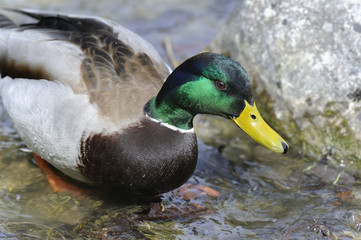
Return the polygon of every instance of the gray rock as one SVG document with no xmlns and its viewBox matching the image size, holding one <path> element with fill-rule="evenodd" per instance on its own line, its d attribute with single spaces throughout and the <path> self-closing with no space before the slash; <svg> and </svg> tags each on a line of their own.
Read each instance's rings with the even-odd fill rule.
<svg viewBox="0 0 361 240">
<path fill-rule="evenodd" d="M 243 65 L 257 86 L 254 92 L 259 108 L 265 107 L 264 112 L 273 114 L 269 119 L 278 119 L 277 124 L 272 124 L 275 129 L 283 131 L 294 146 L 299 146 L 304 153 L 319 159 L 324 154 L 328 155 L 328 159 L 333 162 L 361 176 L 361 40 L 361 2 L 350 0 L 341 1 L 335 0 L 295 0 L 283 1 L 279 0 L 261 1 L 244 0 L 237 7 L 224 27 L 210 46 L 213 51 L 228 54 Z"/>
</svg>

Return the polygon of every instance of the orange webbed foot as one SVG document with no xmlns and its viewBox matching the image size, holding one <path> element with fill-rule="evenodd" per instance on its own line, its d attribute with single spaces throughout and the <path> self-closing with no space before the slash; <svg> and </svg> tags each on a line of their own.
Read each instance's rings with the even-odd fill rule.
<svg viewBox="0 0 361 240">
<path fill-rule="evenodd" d="M 201 196 L 208 196 L 217 197 L 221 194 L 219 192 L 215 190 L 205 186 L 201 185 L 195 185 L 188 183 L 184 184 L 182 186 L 175 190 L 174 191 L 175 196 L 184 198 L 185 200 L 189 200 L 194 199 Z"/>
<path fill-rule="evenodd" d="M 91 190 L 86 188 L 81 187 L 76 185 L 76 182 L 73 181 L 62 173 L 54 169 L 52 169 L 50 165 L 43 159 L 35 154 L 34 155 L 35 161 L 39 167 L 40 168 L 42 169 L 54 191 L 55 192 L 60 192 L 58 193 L 66 192 L 70 193 L 72 195 L 76 198 L 81 199 L 87 196 L 91 193 Z"/>
</svg>

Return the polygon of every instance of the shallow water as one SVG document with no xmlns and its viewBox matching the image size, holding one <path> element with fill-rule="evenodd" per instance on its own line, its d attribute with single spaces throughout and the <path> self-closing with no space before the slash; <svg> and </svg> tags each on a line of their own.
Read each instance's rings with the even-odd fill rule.
<svg viewBox="0 0 361 240">
<path fill-rule="evenodd" d="M 199 161 L 195 173 L 189 182 L 195 185 L 200 184 L 214 189 L 220 193 L 219 197 L 204 196 L 186 201 L 170 193 L 155 199 L 144 199 L 96 191 L 90 196 L 80 199 L 64 193 L 54 193 L 41 170 L 34 164 L 32 154 L 28 152 L 3 112 L 0 117 L 0 238 L 13 239 L 109 239 L 119 238 L 124 239 L 168 239 L 172 238 L 189 239 L 346 239 L 361 238 L 361 200 L 361 182 L 341 170 L 336 170 L 327 166 L 327 155 L 316 164 L 302 157 L 302 153 L 291 152 L 286 155 L 272 153 L 255 143 L 229 121 L 205 116 L 194 119 L 199 139 Z M 99 4 L 95 1 L 52 1 L 51 5 L 46 1 L 35 1 L 5 0 L 5 6 L 35 8 L 83 14 L 92 14 L 109 18 L 130 28 L 152 42 L 165 58 L 165 53 L 163 44 L 166 37 L 171 37 L 176 58 L 183 59 L 202 50 L 212 39 L 235 5 L 236 1 L 183 1 L 181 5 L 178 1 L 103 1 Z M 120 7 L 113 7 L 115 2 Z M 15 14 L 9 14 L 19 19 Z"/>
</svg>

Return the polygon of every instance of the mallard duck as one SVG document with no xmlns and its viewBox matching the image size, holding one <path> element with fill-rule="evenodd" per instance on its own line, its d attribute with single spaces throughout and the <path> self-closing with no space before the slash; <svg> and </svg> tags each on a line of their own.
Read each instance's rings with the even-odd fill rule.
<svg viewBox="0 0 361 240">
<path fill-rule="evenodd" d="M 287 142 L 268 126 L 258 112 L 251 90 L 249 78 L 244 68 L 237 62 L 219 54 L 207 52 L 196 55 L 186 60 L 171 72 L 152 45 L 131 31 L 111 21 L 97 17 L 77 16 L 28 10 L 14 10 L 37 20 L 35 23 L 18 26 L 4 16 L 0 16 L 0 91 L 3 102 L 15 129 L 29 149 L 69 177 L 82 182 L 131 193 L 148 194 L 159 194 L 179 187 L 191 177 L 197 162 L 197 142 L 192 121 L 197 114 L 208 114 L 220 116 L 231 120 L 258 142 L 273 151 L 286 154 L 288 147 Z"/>
</svg>

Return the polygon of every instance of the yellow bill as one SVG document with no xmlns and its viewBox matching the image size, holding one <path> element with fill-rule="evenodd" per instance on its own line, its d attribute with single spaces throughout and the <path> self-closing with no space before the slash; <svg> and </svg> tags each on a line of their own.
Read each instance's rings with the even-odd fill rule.
<svg viewBox="0 0 361 240">
<path fill-rule="evenodd" d="M 243 130 L 251 137 L 257 142 L 272 151 L 280 153 L 287 153 L 289 147 L 285 140 L 268 125 L 263 119 L 256 108 L 256 104 L 254 102 L 254 106 L 250 105 L 246 100 L 245 102 L 246 106 L 242 112 L 237 118 L 233 117 L 232 120 Z"/>
</svg>

